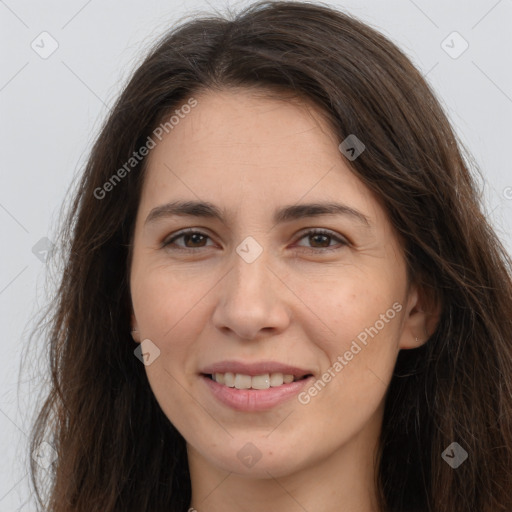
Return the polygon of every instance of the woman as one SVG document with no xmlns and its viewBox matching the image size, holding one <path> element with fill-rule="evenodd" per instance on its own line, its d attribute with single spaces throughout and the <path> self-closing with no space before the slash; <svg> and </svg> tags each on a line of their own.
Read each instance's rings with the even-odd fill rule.
<svg viewBox="0 0 512 512">
<path fill-rule="evenodd" d="M 295 2 L 262 2 L 229 19 L 210 17 L 186 23 L 163 38 L 135 73 L 110 114 L 93 149 L 62 234 L 70 246 L 51 326 L 52 389 L 33 430 L 32 450 L 49 436 L 57 454 L 47 507 L 52 511 L 181 511 L 283 510 L 438 512 L 457 510 L 487 512 L 512 510 L 512 292 L 510 260 L 482 213 L 473 181 L 452 129 L 427 83 L 400 50 L 380 34 L 347 15 L 322 6 Z M 35 486 L 39 467 L 33 463 Z"/>
</svg>

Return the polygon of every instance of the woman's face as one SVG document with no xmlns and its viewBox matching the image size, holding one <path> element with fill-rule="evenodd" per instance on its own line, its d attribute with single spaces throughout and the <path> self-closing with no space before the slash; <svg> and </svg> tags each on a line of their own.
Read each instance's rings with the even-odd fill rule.
<svg viewBox="0 0 512 512">
<path fill-rule="evenodd" d="M 205 464 L 219 470 L 264 477 L 283 476 L 344 455 L 368 458 L 377 443 L 385 396 L 399 349 L 417 346 L 416 336 L 423 340 L 423 319 L 415 286 L 408 287 L 403 253 L 384 211 L 363 183 L 351 172 L 328 125 L 313 106 L 259 96 L 244 89 L 197 94 L 197 105 L 186 112 L 148 155 L 148 166 L 136 221 L 130 282 L 133 306 L 133 327 L 138 330 L 146 360 L 146 372 L 152 389 L 164 413 L 186 439 L 191 464 Z M 364 134 L 355 134 L 364 142 Z"/>
</svg>

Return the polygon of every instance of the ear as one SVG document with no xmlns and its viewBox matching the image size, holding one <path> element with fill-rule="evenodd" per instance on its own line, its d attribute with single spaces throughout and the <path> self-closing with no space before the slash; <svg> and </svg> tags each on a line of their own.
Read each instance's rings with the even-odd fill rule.
<svg viewBox="0 0 512 512">
<path fill-rule="evenodd" d="M 134 341 L 140 343 L 141 340 L 140 335 L 134 312 L 132 310 L 131 319 L 131 334 Z"/>
<path fill-rule="evenodd" d="M 399 349 L 412 349 L 417 348 L 427 342 L 436 329 L 441 315 L 441 304 L 439 299 L 433 293 L 418 285 L 411 284 L 407 297 L 407 302 L 402 331 L 400 338 L 399 345 Z"/>
</svg>

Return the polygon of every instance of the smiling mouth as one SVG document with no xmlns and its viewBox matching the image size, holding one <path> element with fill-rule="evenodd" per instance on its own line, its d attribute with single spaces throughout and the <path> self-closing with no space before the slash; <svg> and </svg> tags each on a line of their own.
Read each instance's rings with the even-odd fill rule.
<svg viewBox="0 0 512 512">
<path fill-rule="evenodd" d="M 263 390 L 278 387 L 309 378 L 312 374 L 308 374 L 301 376 L 296 376 L 289 374 L 285 374 L 277 372 L 252 376 L 238 373 L 227 372 L 225 373 L 203 374 L 206 377 L 224 386 L 241 390 L 253 389 L 256 390 Z"/>
</svg>

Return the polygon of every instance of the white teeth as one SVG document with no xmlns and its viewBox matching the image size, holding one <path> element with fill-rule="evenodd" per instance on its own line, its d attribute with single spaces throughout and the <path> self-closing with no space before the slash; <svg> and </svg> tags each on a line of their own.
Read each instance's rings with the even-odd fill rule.
<svg viewBox="0 0 512 512">
<path fill-rule="evenodd" d="M 270 378 L 269 374 L 263 374 L 265 375 L 261 375 L 252 377 L 251 382 L 251 387 L 254 389 L 268 389 L 270 386 Z"/>
<path fill-rule="evenodd" d="M 270 386 L 274 387 L 282 385 L 284 381 L 284 377 L 282 373 L 272 373 L 270 377 Z M 292 379 L 293 381 L 293 375 L 292 377 L 291 375 Z"/>
<path fill-rule="evenodd" d="M 294 376 L 290 374 L 277 373 L 265 374 L 254 376 L 236 373 L 228 372 L 226 373 L 216 373 L 211 377 L 218 383 L 223 384 L 229 387 L 240 389 L 267 389 L 271 387 L 276 387 L 293 382 L 294 380 Z"/>
<path fill-rule="evenodd" d="M 235 387 L 235 376 L 233 373 L 229 372 L 228 372 L 224 374 L 224 384 L 229 387 Z M 222 374 L 216 374 L 216 376 L 220 375 Z"/>
<path fill-rule="evenodd" d="M 286 383 L 284 384 L 293 382 L 294 378 L 294 376 L 292 375 L 283 375 L 283 382 Z"/>
<path fill-rule="evenodd" d="M 239 374 L 237 373 L 235 377 L 235 388 L 240 389 L 247 389 L 251 388 L 251 377 L 247 375 Z"/>
</svg>

